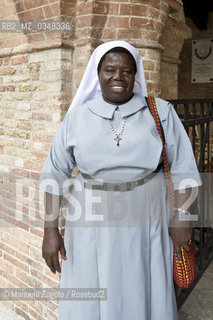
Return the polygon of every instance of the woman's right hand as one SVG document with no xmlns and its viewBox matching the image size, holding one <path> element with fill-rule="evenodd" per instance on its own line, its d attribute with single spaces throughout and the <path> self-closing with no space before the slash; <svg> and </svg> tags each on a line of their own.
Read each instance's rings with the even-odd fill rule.
<svg viewBox="0 0 213 320">
<path fill-rule="evenodd" d="M 53 273 L 56 273 L 56 271 L 60 273 L 61 271 L 61 267 L 59 261 L 59 253 L 60 251 L 61 258 L 65 260 L 67 259 L 66 255 L 66 251 L 64 246 L 64 242 L 62 237 L 58 229 L 59 228 L 53 228 L 49 227 L 51 228 L 45 228 L 44 230 L 44 234 L 42 248 L 42 256 L 45 260 L 46 263 L 50 269 Z"/>
</svg>

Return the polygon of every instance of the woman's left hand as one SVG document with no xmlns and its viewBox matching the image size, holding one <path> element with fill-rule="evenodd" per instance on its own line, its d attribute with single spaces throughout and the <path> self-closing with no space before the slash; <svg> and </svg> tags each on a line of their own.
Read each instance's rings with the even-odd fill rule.
<svg viewBox="0 0 213 320">
<path fill-rule="evenodd" d="M 169 228 L 169 232 L 173 240 L 175 249 L 176 249 L 177 254 L 179 261 L 182 261 L 181 250 L 181 245 L 187 251 L 191 250 L 190 249 L 190 244 L 192 231 L 190 227 L 189 228 L 189 223 L 186 221 L 181 221 L 177 218 L 174 217 L 171 222 Z"/>
</svg>

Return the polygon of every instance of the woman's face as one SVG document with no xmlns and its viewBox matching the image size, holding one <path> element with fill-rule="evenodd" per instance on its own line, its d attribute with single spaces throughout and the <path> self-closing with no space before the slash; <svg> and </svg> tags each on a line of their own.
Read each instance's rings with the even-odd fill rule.
<svg viewBox="0 0 213 320">
<path fill-rule="evenodd" d="M 114 104 L 122 104 L 128 101 L 132 98 L 133 94 L 133 90 L 135 78 L 135 70 L 133 58 L 129 55 L 125 53 L 119 53 L 114 52 L 106 54 L 104 61 L 103 60 L 99 74 L 99 79 L 103 97 L 105 101 Z"/>
</svg>

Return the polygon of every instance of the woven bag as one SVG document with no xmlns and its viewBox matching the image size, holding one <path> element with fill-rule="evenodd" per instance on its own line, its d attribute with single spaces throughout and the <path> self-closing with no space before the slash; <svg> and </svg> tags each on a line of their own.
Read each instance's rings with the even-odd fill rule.
<svg viewBox="0 0 213 320">
<path fill-rule="evenodd" d="M 173 277 L 175 282 L 179 288 L 184 289 L 188 288 L 193 282 L 195 278 L 196 274 L 196 261 L 194 251 L 194 246 L 192 240 L 190 243 L 190 249 L 188 252 L 181 246 L 182 261 L 180 263 L 175 249 L 174 247 L 173 270 Z M 157 106 L 156 107 L 155 97 L 149 96 L 147 100 L 149 108 L 153 117 L 155 121 L 158 133 L 162 141 L 163 150 L 162 152 L 164 168 L 164 172 L 166 180 L 167 191 L 169 199 L 171 212 L 174 208 L 174 193 L 173 188 L 168 161 L 166 153 L 165 144 L 165 140 L 163 131 L 158 113 Z"/>
<path fill-rule="evenodd" d="M 174 249 L 173 270 L 173 274 L 174 280 L 178 287 L 182 289 L 185 289 L 189 287 L 193 282 L 196 276 L 196 261 L 194 251 L 194 246 L 192 241 L 191 240 L 190 247 L 190 251 L 187 252 L 181 245 L 182 262 L 179 262 L 177 254 L 175 248 Z"/>
</svg>

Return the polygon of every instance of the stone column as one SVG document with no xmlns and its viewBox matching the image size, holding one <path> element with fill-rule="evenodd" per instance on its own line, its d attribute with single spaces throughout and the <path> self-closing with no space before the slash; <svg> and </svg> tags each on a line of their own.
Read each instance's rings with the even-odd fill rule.
<svg viewBox="0 0 213 320">
<path fill-rule="evenodd" d="M 161 36 L 160 41 L 164 48 L 161 58 L 161 69 L 160 73 L 161 77 L 161 97 L 165 99 L 178 99 L 178 70 L 180 62 L 179 57 L 185 39 L 190 38 L 191 34 L 190 28 L 186 26 L 185 21 L 182 4 L 181 1 L 171 1 L 170 11 L 167 18 L 165 27 Z"/>
</svg>

